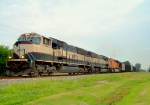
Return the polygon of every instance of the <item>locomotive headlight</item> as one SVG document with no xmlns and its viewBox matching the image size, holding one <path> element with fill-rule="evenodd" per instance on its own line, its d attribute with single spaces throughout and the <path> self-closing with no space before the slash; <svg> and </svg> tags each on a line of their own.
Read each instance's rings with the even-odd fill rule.
<svg viewBox="0 0 150 105">
<path fill-rule="evenodd" d="M 13 57 L 9 56 L 8 55 L 8 59 L 11 59 Z"/>
<path fill-rule="evenodd" d="M 24 35 L 29 36 L 31 34 L 26 34 Z"/>
<path fill-rule="evenodd" d="M 25 58 L 23 54 L 21 57 L 23 60 Z"/>
</svg>

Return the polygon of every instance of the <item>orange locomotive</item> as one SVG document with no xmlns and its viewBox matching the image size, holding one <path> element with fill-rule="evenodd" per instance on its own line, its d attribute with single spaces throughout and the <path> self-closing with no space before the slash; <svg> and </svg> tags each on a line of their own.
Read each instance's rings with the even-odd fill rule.
<svg viewBox="0 0 150 105">
<path fill-rule="evenodd" d="M 110 72 L 120 72 L 120 68 L 119 70 L 120 66 L 120 63 L 118 61 L 111 58 L 110 57 L 109 62 Z"/>
</svg>

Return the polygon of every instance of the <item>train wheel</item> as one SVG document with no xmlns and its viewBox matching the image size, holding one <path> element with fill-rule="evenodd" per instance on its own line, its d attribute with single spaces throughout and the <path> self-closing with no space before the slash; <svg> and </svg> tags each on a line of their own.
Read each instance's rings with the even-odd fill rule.
<svg viewBox="0 0 150 105">
<path fill-rule="evenodd" d="M 54 72 L 48 72 L 48 76 L 50 76 L 54 74 Z"/>
<path fill-rule="evenodd" d="M 110 68 L 109 71 L 111 74 L 113 72 L 112 68 Z"/>
<path fill-rule="evenodd" d="M 93 74 L 93 73 L 90 69 L 89 74 Z"/>
<path fill-rule="evenodd" d="M 39 76 L 43 76 L 43 72 L 39 72 L 38 76 L 39 74 Z"/>
<path fill-rule="evenodd" d="M 31 72 L 27 74 L 30 76 L 35 76 L 35 72 L 31 69 L 29 69 L 30 71 Z"/>
<path fill-rule="evenodd" d="M 29 77 L 30 75 L 31 77 L 35 75 L 33 73 L 29 73 Z"/>
<path fill-rule="evenodd" d="M 99 75 L 101 72 L 101 68 L 99 68 L 98 71 Z"/>
</svg>

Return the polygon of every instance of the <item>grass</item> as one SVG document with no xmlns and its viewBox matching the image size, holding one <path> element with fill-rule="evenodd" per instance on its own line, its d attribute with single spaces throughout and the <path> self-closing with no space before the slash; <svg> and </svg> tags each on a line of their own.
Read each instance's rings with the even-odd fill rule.
<svg viewBox="0 0 150 105">
<path fill-rule="evenodd" d="M 149 101 L 150 93 L 149 89 L 150 85 L 150 74 L 148 73 L 118 73 L 114 74 L 106 74 L 94 75 L 86 77 L 75 79 L 70 79 L 68 80 L 60 78 L 55 80 L 46 78 L 47 79 L 38 79 L 35 81 L 26 82 L 22 83 L 21 82 L 10 84 L 12 85 L 6 85 L 0 86 L 0 105 L 48 105 L 101 105 L 146 105 L 150 104 L 150 99 Z"/>
</svg>

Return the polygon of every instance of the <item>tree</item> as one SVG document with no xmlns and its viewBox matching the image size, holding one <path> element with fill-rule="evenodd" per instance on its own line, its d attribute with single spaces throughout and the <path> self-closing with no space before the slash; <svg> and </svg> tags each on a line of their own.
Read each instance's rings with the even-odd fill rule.
<svg viewBox="0 0 150 105">
<path fill-rule="evenodd" d="M 141 64 L 140 63 L 136 63 L 135 66 L 139 71 L 141 67 Z"/>
<path fill-rule="evenodd" d="M 123 63 L 129 66 L 131 66 L 131 63 L 128 61 L 127 61 L 123 62 Z"/>
<path fill-rule="evenodd" d="M 150 65 L 147 71 L 150 72 Z"/>
<path fill-rule="evenodd" d="M 0 45 L 0 75 L 5 72 L 5 68 L 7 60 L 7 58 L 10 54 L 12 57 L 12 52 L 9 48 L 8 46 Z"/>
</svg>

